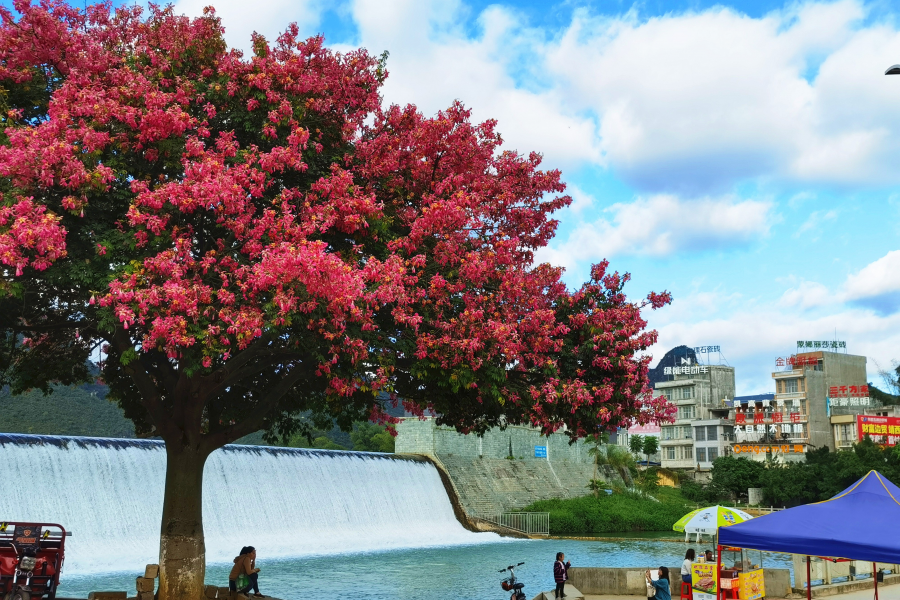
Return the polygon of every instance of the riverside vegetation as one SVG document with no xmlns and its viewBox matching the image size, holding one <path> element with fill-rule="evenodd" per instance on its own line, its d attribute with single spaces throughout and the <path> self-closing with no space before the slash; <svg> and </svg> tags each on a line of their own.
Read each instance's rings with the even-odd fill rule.
<svg viewBox="0 0 900 600">
<path fill-rule="evenodd" d="M 577 498 L 542 500 L 522 509 L 527 512 L 550 512 L 550 533 L 557 535 L 588 535 L 593 534 L 644 531 L 672 531 L 672 525 L 693 508 L 681 494 L 679 489 L 659 486 L 660 472 L 677 481 L 677 474 L 654 467 L 638 470 L 636 458 L 643 454 L 648 457 L 657 451 L 656 437 L 632 436 L 629 446 L 631 452 L 619 446 L 609 444 L 608 434 L 588 437 L 584 442 L 598 469 L 587 487 L 593 494 Z M 599 478 L 601 466 L 609 467 L 619 474 L 624 485 L 617 481 L 605 481 Z"/>
<path fill-rule="evenodd" d="M 678 489 L 661 487 L 651 495 L 639 491 L 615 490 L 609 495 L 604 493 L 569 499 L 554 499 L 535 502 L 522 510 L 527 511 L 550 513 L 550 533 L 554 535 L 583 535 L 648 531 L 671 531 L 675 522 L 694 508 L 693 503 L 687 502 Z"/>
</svg>

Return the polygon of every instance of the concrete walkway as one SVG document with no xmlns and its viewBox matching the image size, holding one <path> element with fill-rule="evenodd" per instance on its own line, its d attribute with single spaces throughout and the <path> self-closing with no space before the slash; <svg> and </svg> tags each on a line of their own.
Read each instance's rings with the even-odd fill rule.
<svg viewBox="0 0 900 600">
<path fill-rule="evenodd" d="M 829 596 L 828 599 L 843 600 L 874 600 L 874 589 L 866 589 Z M 890 586 L 886 587 L 879 587 L 878 594 L 879 600 L 900 600 L 900 586 Z M 641 596 L 625 595 L 592 595 L 588 594 L 583 596 L 584 600 L 642 600 Z M 793 600 L 805 600 L 807 596 L 803 595 L 802 598 L 796 595 Z M 770 597 L 766 597 L 766 600 L 785 600 L 778 598 Z M 679 596 L 675 595 L 672 600 L 677 600 Z M 552 599 L 552 591 L 547 597 Z"/>
</svg>

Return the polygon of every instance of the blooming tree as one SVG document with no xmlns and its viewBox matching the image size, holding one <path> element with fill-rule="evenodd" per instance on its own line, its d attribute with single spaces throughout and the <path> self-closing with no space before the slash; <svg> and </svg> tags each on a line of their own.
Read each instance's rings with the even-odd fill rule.
<svg viewBox="0 0 900 600">
<path fill-rule="evenodd" d="M 295 434 L 311 414 L 313 424 L 349 426 L 358 419 L 390 424 L 385 405 L 399 402 L 416 415 L 428 409 L 462 432 L 481 432 L 498 425 L 526 422 L 549 434 L 564 426 L 573 438 L 629 424 L 671 419 L 672 408 L 648 390 L 646 349 L 657 340 L 640 313 L 671 301 L 665 292 L 634 304 L 622 292 L 628 277 L 608 272 L 606 261 L 592 268 L 591 280 L 573 294 L 560 282 L 561 269 L 534 262 L 534 251 L 547 244 L 556 229 L 551 213 L 569 204 L 559 172 L 540 170 L 540 155 L 502 151 L 494 121 L 475 124 L 459 103 L 429 119 L 412 107 L 382 106 L 379 90 L 386 75 L 384 61 L 361 50 L 342 54 L 327 50 L 321 38 L 301 40 L 293 25 L 273 45 L 256 35 L 251 57 L 227 48 L 213 10 L 193 21 L 164 9 L 90 7 L 84 12 L 53 0 L 34 5 L 18 0 L 13 11 L 0 7 L 0 313 L 2 376 L 15 391 L 86 380 L 88 357 L 100 351 L 102 378 L 139 433 L 163 438 L 168 458 L 160 547 L 160 599 L 199 597 L 205 569 L 201 501 L 203 467 L 211 452 L 253 431 L 266 430 L 270 438 Z"/>
</svg>

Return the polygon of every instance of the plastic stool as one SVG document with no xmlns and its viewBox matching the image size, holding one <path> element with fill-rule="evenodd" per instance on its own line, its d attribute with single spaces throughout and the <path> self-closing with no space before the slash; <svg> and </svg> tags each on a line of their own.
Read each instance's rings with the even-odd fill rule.
<svg viewBox="0 0 900 600">
<path fill-rule="evenodd" d="M 684 600 L 684 598 L 692 599 L 692 584 L 682 580 L 681 583 L 680 599 Z M 687 590 L 687 593 L 684 591 Z"/>
</svg>

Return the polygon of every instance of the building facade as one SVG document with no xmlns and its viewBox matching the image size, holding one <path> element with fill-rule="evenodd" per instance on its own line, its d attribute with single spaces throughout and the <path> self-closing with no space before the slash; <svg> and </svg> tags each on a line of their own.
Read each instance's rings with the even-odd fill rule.
<svg viewBox="0 0 900 600">
<path fill-rule="evenodd" d="M 735 387 L 734 367 L 720 365 L 703 365 L 690 358 L 682 358 L 680 366 L 667 368 L 667 380 L 655 383 L 655 391 L 664 395 L 677 409 L 675 424 L 664 424 L 661 428 L 661 464 L 664 468 L 679 469 L 698 469 L 698 450 L 702 449 L 704 464 L 708 464 L 709 447 L 717 457 L 724 452 L 722 443 L 731 432 L 725 403 L 734 397 Z M 704 440 L 695 440 L 699 434 Z"/>
<path fill-rule="evenodd" d="M 859 395 L 860 389 L 866 389 L 866 358 L 862 356 L 823 351 L 797 353 L 782 370 L 771 373 L 776 387 L 773 399 L 762 399 L 737 405 L 734 412 L 735 434 L 734 452 L 758 460 L 799 461 L 805 459 L 805 453 L 811 449 L 826 447 L 837 449 L 830 414 L 831 394 L 849 394 L 853 388 L 856 406 L 862 401 Z"/>
</svg>

